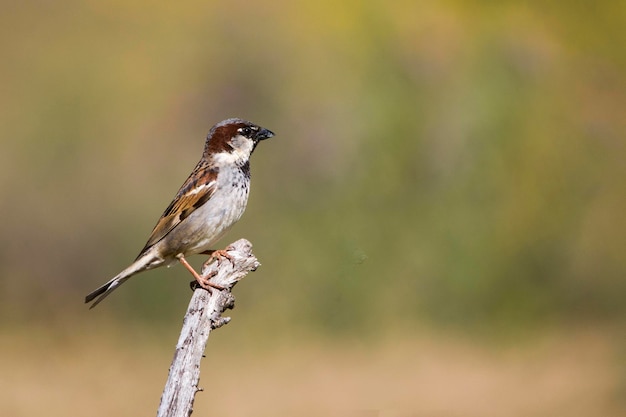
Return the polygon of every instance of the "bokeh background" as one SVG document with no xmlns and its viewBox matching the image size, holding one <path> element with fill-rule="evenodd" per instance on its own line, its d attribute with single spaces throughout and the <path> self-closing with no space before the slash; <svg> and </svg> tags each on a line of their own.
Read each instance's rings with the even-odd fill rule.
<svg viewBox="0 0 626 417">
<path fill-rule="evenodd" d="M 209 340 L 195 415 L 250 416 L 338 415 L 361 416 L 626 416 L 626 57 L 625 2 L 417 1 L 193 1 L 183 2 L 73 1 L 3 2 L 0 17 L 0 315 L 0 414 L 6 416 L 69 416 L 154 415 L 190 292 L 188 273 L 178 266 L 137 276 L 91 312 L 82 303 L 84 295 L 123 269 L 143 246 L 155 222 L 199 158 L 208 128 L 225 117 L 242 116 L 276 132 L 277 136 L 258 147 L 252 162 L 253 186 L 247 212 L 218 247 L 246 236 L 263 266 L 236 287 L 237 303 L 232 322 Z"/>
</svg>

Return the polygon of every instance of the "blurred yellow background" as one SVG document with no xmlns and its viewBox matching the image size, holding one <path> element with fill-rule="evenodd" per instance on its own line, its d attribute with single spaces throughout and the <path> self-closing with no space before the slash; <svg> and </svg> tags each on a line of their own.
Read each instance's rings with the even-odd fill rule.
<svg viewBox="0 0 626 417">
<path fill-rule="evenodd" d="M 223 373 L 221 386 L 204 386 L 193 415 L 250 416 L 342 415 L 355 416 L 626 416 L 626 29 L 626 2 L 553 2 L 403 1 L 217 1 L 170 3 L 71 0 L 63 2 L 4 2 L 0 20 L 0 215 L 0 416 L 154 415 L 190 292 L 188 273 L 179 267 L 152 271 L 135 277 L 92 312 L 82 303 L 84 295 L 119 272 L 135 258 L 159 216 L 200 157 L 206 133 L 213 124 L 228 117 L 243 117 L 274 131 L 277 136 L 258 147 L 252 162 L 252 191 L 247 212 L 219 246 L 245 236 L 263 265 L 236 288 L 237 304 L 231 324 L 215 333 L 209 342 L 201 382 Z"/>
</svg>

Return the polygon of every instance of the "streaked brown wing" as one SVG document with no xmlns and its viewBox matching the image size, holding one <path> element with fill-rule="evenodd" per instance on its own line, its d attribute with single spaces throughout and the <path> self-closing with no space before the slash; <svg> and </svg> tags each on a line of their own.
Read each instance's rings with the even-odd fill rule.
<svg viewBox="0 0 626 417">
<path fill-rule="evenodd" d="M 145 246 L 142 250 L 137 258 L 141 257 L 148 249 L 162 239 L 179 224 L 192 213 L 208 201 L 215 191 L 216 185 L 217 169 L 210 167 L 201 160 L 192 173 L 181 187 L 174 199 L 166 209 L 154 228 Z"/>
</svg>

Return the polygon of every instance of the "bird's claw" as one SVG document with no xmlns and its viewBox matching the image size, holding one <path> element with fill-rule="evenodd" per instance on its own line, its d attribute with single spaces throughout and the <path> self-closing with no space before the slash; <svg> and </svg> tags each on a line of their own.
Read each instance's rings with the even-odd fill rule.
<svg viewBox="0 0 626 417">
<path fill-rule="evenodd" d="M 216 271 L 210 273 L 208 277 L 200 276 L 186 260 L 183 254 L 177 255 L 177 257 L 181 263 L 192 275 L 200 286 L 205 289 L 211 292 L 211 287 L 220 290 L 226 289 L 222 286 L 209 282 L 210 279 L 217 275 Z"/>
<path fill-rule="evenodd" d="M 218 250 L 214 250 L 210 252 L 210 256 L 208 260 L 203 264 L 203 268 L 205 268 L 212 263 L 216 261 L 218 262 L 218 266 L 221 265 L 221 258 L 223 257 L 229 260 L 232 266 L 235 267 L 235 262 L 233 257 L 228 253 L 228 249 L 222 249 Z"/>
<path fill-rule="evenodd" d="M 198 285 L 212 293 L 212 289 L 223 290 L 226 288 L 222 286 L 211 282 L 210 283 L 210 279 L 217 275 L 217 272 L 211 273 L 208 277 L 199 277 L 202 279 L 196 281 Z"/>
<path fill-rule="evenodd" d="M 225 288 L 219 285 L 208 281 L 217 275 L 217 271 L 212 271 L 207 277 L 203 277 L 198 274 L 195 280 L 189 282 L 189 285 L 192 291 L 194 291 L 199 288 L 203 288 L 207 290 L 211 293 L 211 289 L 214 288 L 221 290 Z"/>
</svg>

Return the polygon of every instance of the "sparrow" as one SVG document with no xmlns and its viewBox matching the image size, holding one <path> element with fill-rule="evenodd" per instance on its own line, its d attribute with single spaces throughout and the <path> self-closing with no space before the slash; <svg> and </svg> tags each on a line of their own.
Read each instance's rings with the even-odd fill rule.
<svg viewBox="0 0 626 417">
<path fill-rule="evenodd" d="M 274 133 L 251 122 L 236 118 L 232 118 L 220 122 L 211 128 L 207 136 L 202 157 L 158 221 L 145 245 L 133 263 L 109 281 L 86 296 L 85 303 L 93 302 L 89 309 L 94 307 L 129 278 L 141 272 L 163 266 L 169 266 L 179 261 L 194 277 L 200 286 L 210 291 L 211 287 L 220 288 L 199 275 L 187 261 L 185 257 L 196 254 L 210 254 L 212 259 L 217 253 L 227 257 L 224 251 L 211 250 L 211 246 L 223 236 L 241 217 L 246 207 L 250 188 L 250 157 L 259 142 L 272 137 Z"/>
</svg>

